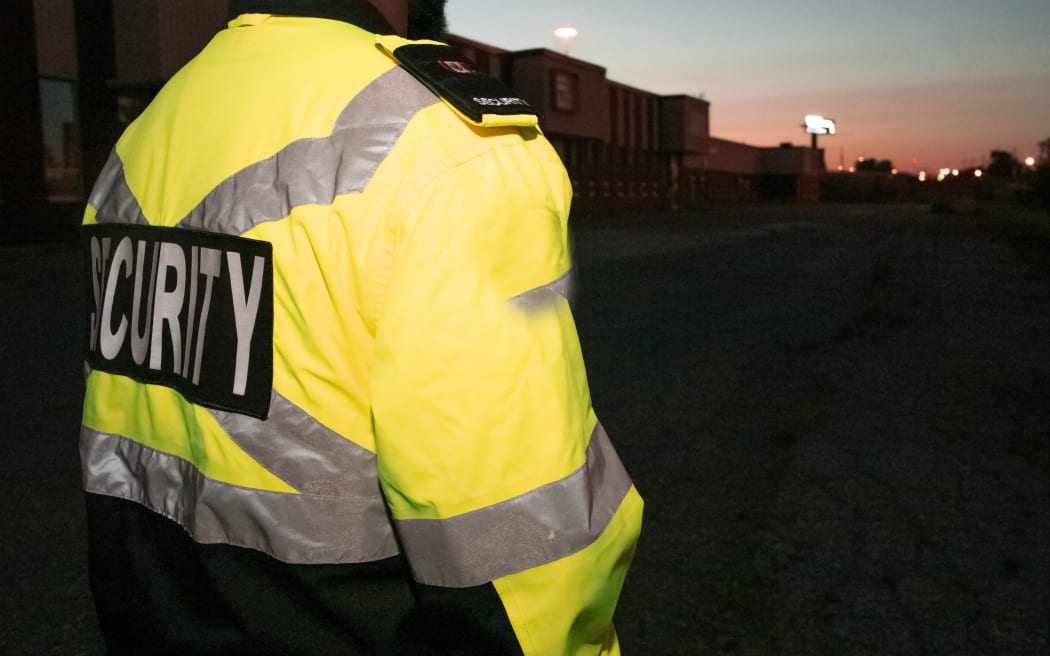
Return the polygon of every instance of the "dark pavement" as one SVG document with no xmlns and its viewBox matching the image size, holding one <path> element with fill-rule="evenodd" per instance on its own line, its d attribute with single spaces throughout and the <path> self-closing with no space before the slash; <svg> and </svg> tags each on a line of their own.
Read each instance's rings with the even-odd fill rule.
<svg viewBox="0 0 1050 656">
<path fill-rule="evenodd" d="M 647 502 L 646 526 L 616 620 L 626 654 L 640 656 L 721 654 L 1035 656 L 1050 654 L 1050 260 L 1050 240 L 1009 234 L 979 218 L 929 214 L 924 207 L 874 206 L 763 207 L 757 206 L 679 216 L 579 217 L 575 227 L 578 266 L 577 315 L 596 408 Z M 87 590 L 76 443 L 80 388 L 78 255 L 60 246 L 0 247 L 0 283 L 5 444 L 0 483 L 5 522 L 0 551 L 5 566 L 0 600 L 0 654 L 100 654 Z"/>
</svg>

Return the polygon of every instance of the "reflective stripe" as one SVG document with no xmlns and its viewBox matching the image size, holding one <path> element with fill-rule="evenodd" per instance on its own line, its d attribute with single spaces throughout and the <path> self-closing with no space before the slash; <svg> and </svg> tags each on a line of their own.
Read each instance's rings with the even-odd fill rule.
<svg viewBox="0 0 1050 656">
<path fill-rule="evenodd" d="M 303 139 L 293 142 L 273 156 L 247 167 L 221 183 L 179 223 L 179 227 L 191 228 L 231 234 L 243 234 L 258 224 L 285 218 L 295 207 L 312 204 L 330 205 L 337 195 L 361 192 L 390 152 L 413 116 L 425 107 L 441 101 L 403 70 L 395 67 L 372 82 L 349 103 L 337 120 L 331 135 L 320 139 Z"/>
<path fill-rule="evenodd" d="M 510 302 L 526 312 L 535 310 L 546 306 L 552 303 L 560 297 L 571 303 L 573 283 L 573 270 L 571 269 L 555 280 L 543 286 L 530 290 L 512 298 Z"/>
<path fill-rule="evenodd" d="M 441 101 L 401 67 L 395 67 L 374 80 L 348 103 L 336 121 L 332 134 L 324 138 L 300 139 L 289 144 L 270 158 L 251 164 L 220 183 L 192 210 L 176 226 L 240 236 L 260 223 L 284 219 L 296 207 L 315 204 L 330 205 L 338 195 L 363 191 L 380 165 L 387 157 L 412 118 L 421 110 Z M 92 192 L 91 203 L 96 209 L 98 222 L 147 223 L 139 204 L 127 185 L 121 161 L 114 150 Z"/>
<path fill-rule="evenodd" d="M 585 465 L 567 477 L 499 504 L 447 519 L 396 520 L 397 531 L 417 581 L 425 584 L 447 587 L 470 587 L 563 558 L 588 546 L 600 536 L 631 488 L 632 483 L 600 423 L 595 428 L 587 448 Z"/>
<path fill-rule="evenodd" d="M 245 415 L 217 410 L 209 410 L 222 428 L 245 452 L 272 473 L 300 492 L 318 496 L 372 498 L 383 504 L 378 478 L 375 454 L 328 428 L 274 390 L 271 396 L 269 417 L 265 422 Z"/>
<path fill-rule="evenodd" d="M 140 206 L 127 184 L 123 166 L 119 156 L 114 148 L 110 153 L 98 179 L 93 187 L 89 202 L 96 210 L 96 221 L 100 223 L 112 223 L 149 225 Z"/>
<path fill-rule="evenodd" d="M 305 564 L 370 562 L 399 553 L 375 473 L 374 454 L 336 435 L 285 400 L 277 396 L 274 415 L 277 427 L 255 419 L 231 415 L 221 418 L 231 430 L 246 430 L 237 441 L 250 447 L 249 454 L 302 493 L 290 494 L 241 487 L 206 478 L 192 463 L 145 446 L 127 438 L 81 427 L 81 454 L 85 491 L 133 500 L 179 523 L 197 542 L 229 544 L 256 549 L 285 562 Z M 336 472 L 339 467 L 347 467 L 342 476 Z"/>
</svg>

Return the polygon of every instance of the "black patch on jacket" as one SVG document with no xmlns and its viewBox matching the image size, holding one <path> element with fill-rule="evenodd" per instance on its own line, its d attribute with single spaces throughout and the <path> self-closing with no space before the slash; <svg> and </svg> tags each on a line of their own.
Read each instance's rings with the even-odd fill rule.
<svg viewBox="0 0 1050 656">
<path fill-rule="evenodd" d="M 456 53 L 451 47 L 437 44 L 409 44 L 396 48 L 392 53 L 404 68 L 436 94 L 445 100 L 474 122 L 481 123 L 483 115 L 539 115 L 528 103 L 502 82 L 478 72 L 470 62 Z"/>
<path fill-rule="evenodd" d="M 273 293 L 272 245 L 267 242 L 205 232 L 147 226 L 103 224 L 84 227 L 88 332 L 86 361 L 92 368 L 175 389 L 193 403 L 265 419 L 268 414 L 272 389 Z"/>
</svg>

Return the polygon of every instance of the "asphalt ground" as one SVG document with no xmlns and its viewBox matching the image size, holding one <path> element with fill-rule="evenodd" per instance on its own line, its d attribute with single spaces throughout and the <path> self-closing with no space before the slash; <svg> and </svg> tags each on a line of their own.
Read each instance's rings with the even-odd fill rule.
<svg viewBox="0 0 1050 656">
<path fill-rule="evenodd" d="M 647 502 L 643 534 L 616 618 L 625 653 L 641 656 L 721 654 L 1039 656 L 1050 651 L 1050 240 L 1011 234 L 979 217 L 929 213 L 923 206 L 752 206 L 681 215 L 579 216 L 574 225 L 577 270 L 576 312 L 596 409 Z M 0 538 L 0 654 L 101 654 L 88 592 L 76 442 L 81 389 L 79 255 L 64 245 L 0 247 L 0 387 L 5 450 L 0 462 L 0 501 L 4 523 Z"/>
</svg>

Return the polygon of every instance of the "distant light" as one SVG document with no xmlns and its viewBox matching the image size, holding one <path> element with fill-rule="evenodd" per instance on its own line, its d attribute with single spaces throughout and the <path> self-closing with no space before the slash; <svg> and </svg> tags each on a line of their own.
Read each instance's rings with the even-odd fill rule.
<svg viewBox="0 0 1050 656">
<path fill-rule="evenodd" d="M 925 182 L 926 180 L 926 172 L 924 171 L 920 171 L 918 175 L 918 181 L 921 182 Z"/>
<path fill-rule="evenodd" d="M 850 173 L 855 173 L 855 167 L 852 167 L 852 166 L 848 169 Z"/>
<path fill-rule="evenodd" d="M 864 162 L 864 158 L 863 156 L 859 156 L 857 160 L 859 162 Z"/>
<path fill-rule="evenodd" d="M 563 40 L 564 55 L 569 55 L 569 43 L 570 39 L 578 35 L 577 29 L 573 27 L 565 26 L 556 29 L 554 33 L 555 35 Z"/>
<path fill-rule="evenodd" d="M 978 178 L 980 178 L 984 175 L 981 169 L 976 169 L 974 172 L 974 176 Z"/>
<path fill-rule="evenodd" d="M 892 176 L 893 175 L 897 175 L 898 174 L 898 170 L 895 168 L 894 167 L 891 171 Z"/>
<path fill-rule="evenodd" d="M 1034 166 L 1035 164 L 1035 158 L 1030 156 L 1025 159 L 1025 164 L 1030 167 Z"/>
<path fill-rule="evenodd" d="M 959 171 L 958 169 L 954 169 L 951 171 L 951 175 L 953 176 L 957 176 L 959 175 Z"/>
</svg>

